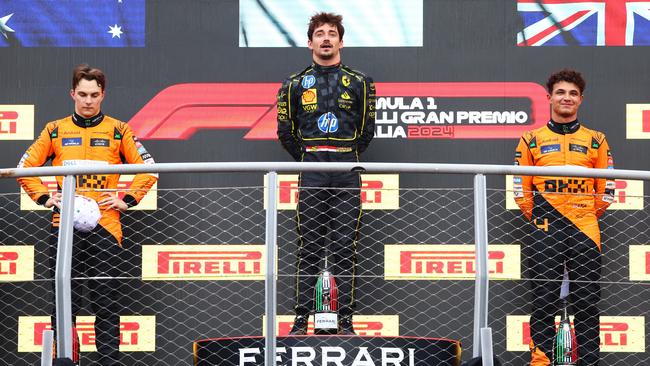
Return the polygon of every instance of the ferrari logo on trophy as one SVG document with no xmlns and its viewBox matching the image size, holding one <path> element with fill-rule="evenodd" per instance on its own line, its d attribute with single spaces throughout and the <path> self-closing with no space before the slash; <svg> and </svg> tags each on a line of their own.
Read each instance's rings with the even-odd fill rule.
<svg viewBox="0 0 650 366">
<path fill-rule="evenodd" d="M 319 274 L 316 285 L 314 295 L 315 293 L 314 334 L 336 334 L 338 326 L 338 293 L 334 276 L 326 269 Z"/>
</svg>

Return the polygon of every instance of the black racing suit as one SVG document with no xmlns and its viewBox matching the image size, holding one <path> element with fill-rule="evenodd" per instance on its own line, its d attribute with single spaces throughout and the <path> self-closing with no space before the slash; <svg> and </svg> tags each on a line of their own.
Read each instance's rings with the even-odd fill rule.
<svg viewBox="0 0 650 366">
<path fill-rule="evenodd" d="M 341 64 L 327 67 L 313 64 L 301 72 L 293 75 L 284 82 L 278 93 L 278 137 L 283 146 L 296 161 L 313 162 L 357 162 L 359 154 L 365 150 L 374 136 L 375 112 L 375 88 L 372 79 Z M 305 172 L 300 174 L 297 219 L 299 246 L 297 254 L 295 295 L 297 315 L 307 315 L 313 308 L 313 293 L 317 275 L 324 268 L 326 255 L 329 268 L 337 280 L 341 316 L 351 316 L 355 303 L 355 284 L 356 244 L 361 216 L 360 177 L 358 172 Z"/>
</svg>

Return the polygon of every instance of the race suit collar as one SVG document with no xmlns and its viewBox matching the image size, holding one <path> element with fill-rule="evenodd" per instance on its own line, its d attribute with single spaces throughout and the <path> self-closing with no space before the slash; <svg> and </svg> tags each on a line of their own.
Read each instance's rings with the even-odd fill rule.
<svg viewBox="0 0 650 366">
<path fill-rule="evenodd" d="M 566 123 L 558 123 L 552 120 L 547 123 L 548 128 L 552 131 L 559 134 L 571 134 L 576 132 L 580 128 L 580 124 L 577 119 L 573 121 Z"/>
<path fill-rule="evenodd" d="M 73 112 L 72 118 L 74 123 L 78 126 L 84 128 L 94 127 L 98 125 L 103 121 L 104 117 L 103 113 L 100 111 L 98 114 L 92 117 L 88 118 L 83 117 L 79 115 L 75 112 Z"/>
<path fill-rule="evenodd" d="M 341 69 L 340 68 L 342 64 L 341 63 L 335 64 L 337 65 L 326 66 L 320 65 L 314 62 L 311 66 L 315 69 L 314 70 L 320 73 L 326 73 L 333 72 L 339 69 Z"/>
</svg>

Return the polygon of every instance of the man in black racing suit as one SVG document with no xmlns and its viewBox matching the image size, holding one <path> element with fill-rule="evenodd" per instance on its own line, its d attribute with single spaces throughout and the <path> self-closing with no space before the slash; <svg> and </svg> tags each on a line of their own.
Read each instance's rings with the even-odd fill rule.
<svg viewBox="0 0 650 366">
<path fill-rule="evenodd" d="M 374 135 L 375 113 L 375 89 L 372 79 L 341 64 L 340 59 L 344 30 L 341 16 L 329 13 L 319 13 L 311 18 L 308 31 L 308 45 L 311 50 L 314 63 L 303 71 L 289 77 L 283 84 L 278 93 L 278 137 L 283 146 L 296 161 L 311 162 L 357 162 L 359 156 L 368 146 Z M 317 276 L 324 262 L 324 257 L 328 258 L 329 269 L 338 280 L 339 306 L 338 334 L 353 334 L 352 315 L 355 305 L 355 284 L 356 244 L 361 217 L 360 176 L 358 172 L 305 172 L 300 174 L 297 219 L 299 238 L 296 267 L 295 308 L 296 317 L 291 334 L 306 334 L 308 316 L 313 307 L 313 292 Z"/>
</svg>

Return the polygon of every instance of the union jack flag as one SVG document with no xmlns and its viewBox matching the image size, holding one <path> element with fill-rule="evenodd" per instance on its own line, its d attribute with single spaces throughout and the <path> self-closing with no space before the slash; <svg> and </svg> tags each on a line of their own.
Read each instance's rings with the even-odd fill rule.
<svg viewBox="0 0 650 366">
<path fill-rule="evenodd" d="M 526 46 L 650 46 L 650 1 L 646 0 L 517 0 L 517 10 L 523 22 L 524 30 L 517 33 L 517 46 Z"/>
</svg>

